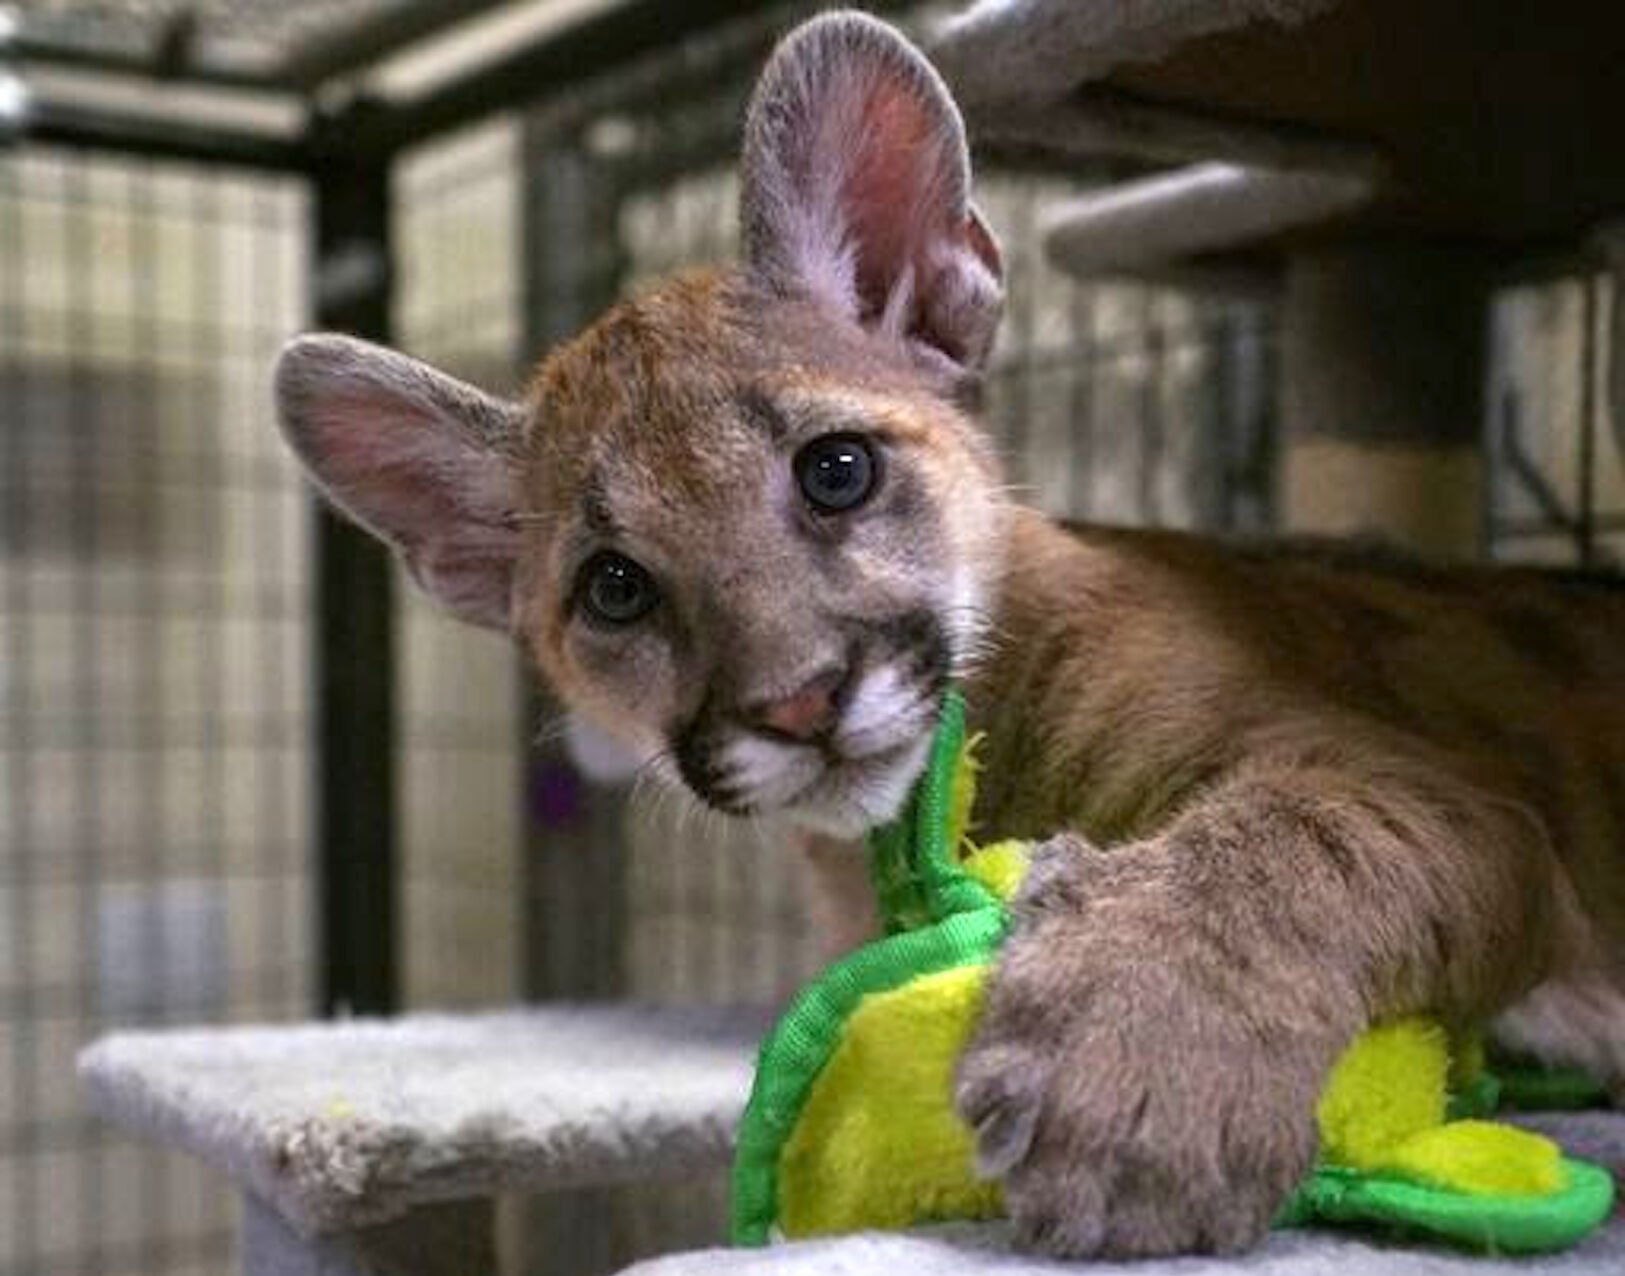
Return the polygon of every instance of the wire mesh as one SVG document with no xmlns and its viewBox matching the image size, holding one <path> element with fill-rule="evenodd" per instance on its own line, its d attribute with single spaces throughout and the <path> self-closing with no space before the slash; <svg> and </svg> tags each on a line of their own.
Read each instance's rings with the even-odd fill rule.
<svg viewBox="0 0 1625 1276">
<path fill-rule="evenodd" d="M 396 593 L 399 833 L 403 1003 L 409 1007 L 503 1003 L 521 989 L 519 900 L 523 715 L 519 676 L 510 640 L 457 623 L 420 596 L 402 573 Z M 495 392 L 512 393 L 517 383 L 520 310 L 517 137 L 513 120 L 501 119 L 412 155 L 397 174 L 396 227 L 399 267 L 395 329 L 403 348 Z"/>
<path fill-rule="evenodd" d="M 0 1272 L 10 1275 L 219 1272 L 233 1253 L 233 1205 L 211 1176 L 192 1162 L 143 1150 L 87 1119 L 74 1088 L 73 1054 L 97 1033 L 130 1024 L 288 1018 L 308 1011 L 311 981 L 305 499 L 269 428 L 263 377 L 273 350 L 304 314 L 303 194 L 287 181 L 230 179 L 198 170 L 27 150 L 0 155 L 0 709 L 0 998 L 6 1030 L 0 1057 Z"/>
</svg>

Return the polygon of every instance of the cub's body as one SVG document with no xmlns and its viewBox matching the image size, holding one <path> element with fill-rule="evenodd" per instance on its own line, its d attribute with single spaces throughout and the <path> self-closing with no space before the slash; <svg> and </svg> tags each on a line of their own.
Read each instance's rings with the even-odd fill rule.
<svg viewBox="0 0 1625 1276">
<path fill-rule="evenodd" d="M 1419 762 L 1447 767 L 1535 813 L 1574 876 L 1587 909 L 1625 937 L 1625 586 L 1599 578 L 1522 568 L 1433 567 L 1374 550 L 1313 543 L 1242 547 L 1182 533 L 1076 526 L 1061 529 L 1023 513 L 997 615 L 1003 640 L 972 685 L 977 717 L 989 733 L 985 818 L 1029 836 L 1075 821 L 1104 845 L 1144 835 L 1214 776 L 1274 747 L 1295 717 L 1305 745 L 1317 734 L 1345 745 L 1414 750 Z"/>
<path fill-rule="evenodd" d="M 1520 573 L 1369 567 L 1333 555 L 1227 549 L 1182 535 L 1058 527 L 1010 502 L 991 449 L 964 409 L 987 357 L 1002 300 L 999 250 L 971 203 L 963 129 L 944 85 L 899 35 L 871 19 L 847 13 L 819 18 L 790 36 L 770 61 L 749 114 L 742 167 L 743 264 L 678 278 L 616 309 L 544 360 L 522 404 L 495 400 L 403 356 L 340 337 L 301 338 L 282 356 L 277 389 L 288 439 L 335 501 L 392 545 L 422 586 L 465 619 L 510 630 L 570 707 L 642 753 L 650 773 L 716 810 L 777 825 L 825 846 L 894 816 L 921 770 L 947 686 L 961 679 L 985 743 L 979 817 L 987 832 L 1041 839 L 954 1095 L 1027 1243 L 1056 1253 L 1129 1256 L 1254 1244 L 1315 1157 L 1314 1101 L 1335 1058 L 1372 1022 L 1414 1012 L 1496 1027 L 1508 1041 L 1625 1081 L 1625 602 L 1604 590 Z"/>
</svg>

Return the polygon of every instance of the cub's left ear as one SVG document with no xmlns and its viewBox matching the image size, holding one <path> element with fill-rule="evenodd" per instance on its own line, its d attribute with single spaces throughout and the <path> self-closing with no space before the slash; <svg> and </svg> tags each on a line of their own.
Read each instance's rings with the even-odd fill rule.
<svg viewBox="0 0 1625 1276">
<path fill-rule="evenodd" d="M 762 75 L 747 117 L 742 168 L 741 218 L 746 262 L 761 281 L 779 292 L 811 294 L 864 326 L 900 341 L 927 367 L 959 377 L 981 370 L 991 347 L 1002 304 L 1002 267 L 996 242 L 969 200 L 970 171 L 964 126 L 946 87 L 927 60 L 893 28 L 861 13 L 833 13 L 805 23 L 779 45 Z"/>
</svg>

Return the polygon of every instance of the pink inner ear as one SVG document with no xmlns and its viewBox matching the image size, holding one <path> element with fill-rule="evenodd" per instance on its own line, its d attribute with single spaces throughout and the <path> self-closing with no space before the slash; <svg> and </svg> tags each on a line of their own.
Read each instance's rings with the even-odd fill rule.
<svg viewBox="0 0 1625 1276">
<path fill-rule="evenodd" d="M 369 402 L 351 400 L 332 403 L 329 410 L 312 422 L 312 441 L 323 461 L 322 474 L 334 496 L 360 518 L 396 542 L 409 547 L 420 543 L 428 523 L 444 519 L 450 511 L 425 469 L 432 473 L 438 466 L 414 464 L 425 450 L 415 437 L 424 431 L 408 419 L 381 420 Z"/>
<path fill-rule="evenodd" d="M 927 282 L 918 277 L 927 264 L 927 250 L 932 239 L 948 233 L 959 213 L 953 189 L 958 156 L 949 139 L 944 139 L 915 93 L 893 81 L 881 80 L 869 86 L 856 113 L 856 152 L 847 162 L 841 198 L 849 220 L 850 238 L 857 252 L 855 284 L 864 320 L 883 313 L 894 289 L 902 282 L 917 288 Z"/>
<path fill-rule="evenodd" d="M 493 626 L 507 625 L 518 534 L 512 515 L 517 499 L 517 461 L 526 423 L 522 408 L 492 398 L 403 355 L 332 333 L 301 338 L 289 344 L 278 364 L 276 381 L 278 404 L 285 436 L 334 504 L 392 546 L 427 590 L 465 619 Z"/>
<path fill-rule="evenodd" d="M 474 526 L 495 526 L 512 503 L 507 472 L 500 458 L 471 447 L 443 422 L 426 421 L 395 404 L 387 412 L 363 395 L 336 399 L 311 422 L 312 443 L 322 459 L 321 472 L 333 495 L 356 515 L 410 552 L 430 542 L 461 539 Z"/>
</svg>

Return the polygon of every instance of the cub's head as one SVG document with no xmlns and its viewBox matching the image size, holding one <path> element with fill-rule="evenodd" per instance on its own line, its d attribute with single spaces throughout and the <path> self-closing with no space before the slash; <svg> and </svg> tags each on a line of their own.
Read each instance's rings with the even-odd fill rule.
<svg viewBox="0 0 1625 1276">
<path fill-rule="evenodd" d="M 894 30 L 858 14 L 814 19 L 780 45 L 762 76 L 746 124 L 742 177 L 742 265 L 683 277 L 617 308 L 541 364 L 524 403 L 500 402 L 404 356 L 336 335 L 299 338 L 286 349 L 276 375 L 281 420 L 290 442 L 331 499 L 395 548 L 421 586 L 462 618 L 515 633 L 570 708 L 651 759 L 656 770 L 721 812 L 783 816 L 845 835 L 895 814 L 922 765 L 945 685 L 970 655 L 997 568 L 1003 514 L 994 462 L 956 403 L 981 372 L 1002 302 L 998 250 L 971 203 L 963 125 L 939 77 Z"/>
</svg>

